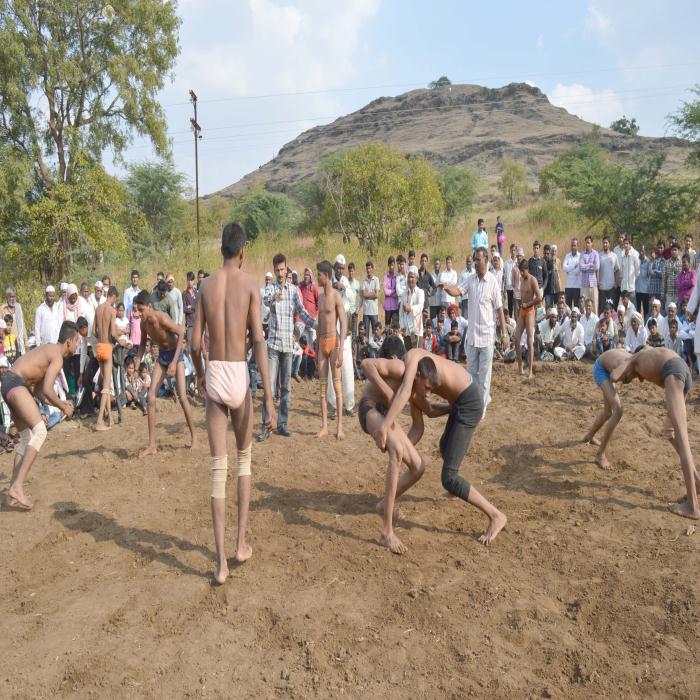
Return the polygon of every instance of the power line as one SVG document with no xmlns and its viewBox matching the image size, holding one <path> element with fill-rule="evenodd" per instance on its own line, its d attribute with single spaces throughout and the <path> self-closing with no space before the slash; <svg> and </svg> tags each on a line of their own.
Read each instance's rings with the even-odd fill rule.
<svg viewBox="0 0 700 700">
<path fill-rule="evenodd" d="M 470 84 L 479 83 L 491 80 L 506 80 L 517 83 L 516 78 L 536 78 L 575 75 L 597 74 L 602 73 L 686 67 L 700 65 L 700 61 L 683 63 L 620 67 L 615 67 L 555 72 L 533 72 L 505 75 L 470 78 L 465 80 L 453 81 L 453 84 Z M 415 87 L 421 87 L 427 85 L 426 80 L 419 83 L 401 83 L 366 86 L 329 88 L 316 90 L 294 91 L 242 96 L 234 96 L 214 98 L 200 100 L 201 103 L 209 103 L 263 99 L 283 97 L 311 95 L 381 89 Z M 186 101 L 167 104 L 163 107 L 175 107 L 190 103 Z"/>
</svg>

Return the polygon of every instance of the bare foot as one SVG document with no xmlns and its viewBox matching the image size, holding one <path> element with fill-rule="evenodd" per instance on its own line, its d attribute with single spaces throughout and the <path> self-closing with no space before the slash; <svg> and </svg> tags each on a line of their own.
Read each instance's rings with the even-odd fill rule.
<svg viewBox="0 0 700 700">
<path fill-rule="evenodd" d="M 528 376 L 528 380 L 532 380 L 534 377 L 534 373 L 531 371 L 530 371 Z"/>
<path fill-rule="evenodd" d="M 687 501 L 687 494 L 685 494 L 678 499 L 677 499 L 676 503 L 686 503 Z M 700 490 L 698 490 L 697 493 L 698 493 L 698 497 L 700 497 Z"/>
<path fill-rule="evenodd" d="M 496 537 L 505 526 L 507 522 L 507 519 L 505 515 L 499 511 L 495 517 L 491 519 L 488 527 L 485 533 L 478 538 L 479 542 L 485 545 L 489 545 Z"/>
<path fill-rule="evenodd" d="M 392 517 L 392 521 L 395 522 L 399 520 L 402 516 L 402 513 L 398 505 L 395 505 L 393 510 Z M 377 503 L 375 509 L 378 515 L 383 518 L 384 516 L 384 499 L 383 499 Z"/>
<path fill-rule="evenodd" d="M 391 552 L 400 555 L 404 554 L 407 550 L 407 548 L 393 532 L 386 535 L 383 531 L 380 538 L 380 544 L 390 549 Z"/>
<path fill-rule="evenodd" d="M 144 457 L 156 454 L 157 452 L 157 448 L 154 444 L 153 446 L 149 445 L 148 447 L 139 454 L 139 457 Z"/>
<path fill-rule="evenodd" d="M 343 431 L 339 429 L 338 431 L 337 429 L 336 436 L 337 440 L 343 440 L 345 437 L 345 435 Z"/>
<path fill-rule="evenodd" d="M 519 370 L 519 374 L 520 376 L 524 376 L 524 369 L 520 368 Z"/>
<path fill-rule="evenodd" d="M 608 461 L 605 455 L 597 455 L 594 461 L 600 468 L 607 471 L 613 469 L 613 465 Z"/>
<path fill-rule="evenodd" d="M 599 439 L 595 437 L 590 437 L 586 436 L 581 440 L 585 444 L 589 444 L 597 446 L 600 446 L 601 443 Z"/>
<path fill-rule="evenodd" d="M 446 491 L 444 491 L 435 497 L 436 500 L 454 500 L 458 498 L 458 497 Z"/>
<path fill-rule="evenodd" d="M 317 434 L 317 438 L 327 437 L 328 433 L 327 427 L 323 427 L 319 433 Z"/>
<path fill-rule="evenodd" d="M 24 510 L 31 510 L 34 506 L 22 491 L 11 488 L 5 493 L 4 504 L 6 507 Z"/>
<path fill-rule="evenodd" d="M 670 513 L 693 520 L 700 520 L 700 511 L 692 511 L 688 503 L 669 503 L 667 507 Z"/>
<path fill-rule="evenodd" d="M 239 563 L 243 563 L 252 557 L 253 551 L 252 546 L 246 543 L 241 547 L 237 550 L 234 556 L 235 561 Z"/>
<path fill-rule="evenodd" d="M 197 436 L 192 435 L 191 437 L 190 450 L 194 450 L 197 449 L 198 445 L 198 441 L 196 437 Z"/>
<path fill-rule="evenodd" d="M 224 562 L 223 566 L 217 566 L 215 574 L 215 580 L 217 584 L 222 585 L 226 580 L 229 574 L 228 564 Z"/>
<path fill-rule="evenodd" d="M 96 430 L 94 431 L 107 431 L 109 430 L 111 426 L 108 426 L 103 423 L 99 424 L 96 424 L 94 429 Z"/>
</svg>

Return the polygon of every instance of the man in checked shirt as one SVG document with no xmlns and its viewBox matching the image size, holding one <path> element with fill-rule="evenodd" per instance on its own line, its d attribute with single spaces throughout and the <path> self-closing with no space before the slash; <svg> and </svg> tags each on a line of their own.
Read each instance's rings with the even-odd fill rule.
<svg viewBox="0 0 700 700">
<path fill-rule="evenodd" d="M 287 281 L 287 261 L 284 254 L 278 252 L 273 259 L 273 272 L 276 278 L 275 284 L 266 288 L 262 301 L 264 306 L 270 309 L 268 320 L 268 361 L 270 384 L 274 395 L 279 382 L 281 394 L 276 433 L 286 437 L 292 436 L 287 426 L 289 410 L 289 399 L 293 353 L 294 316 L 298 313 L 305 324 L 316 329 L 316 320 L 308 314 L 303 304 L 297 287 Z M 263 429 L 257 438 L 258 442 L 263 442 L 270 436 L 269 419 L 265 405 L 263 403 Z"/>
</svg>

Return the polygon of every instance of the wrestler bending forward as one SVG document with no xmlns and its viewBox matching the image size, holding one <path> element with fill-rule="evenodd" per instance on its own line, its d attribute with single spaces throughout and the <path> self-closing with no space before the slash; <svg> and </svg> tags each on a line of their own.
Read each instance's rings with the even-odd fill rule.
<svg viewBox="0 0 700 700">
<path fill-rule="evenodd" d="M 212 465 L 211 509 L 217 558 L 215 580 L 220 584 L 224 583 L 229 573 L 225 549 L 227 457 L 227 422 L 230 414 L 237 450 L 238 533 L 235 560 L 242 563 L 252 556 L 252 549 L 245 539 L 248 519 L 251 483 L 251 456 L 253 411 L 246 357 L 246 332 L 250 335 L 254 357 L 262 379 L 264 399 L 270 420 L 269 430 L 276 428 L 276 417 L 269 380 L 267 349 L 262 328 L 258 283 L 252 276 L 240 270 L 243 260 L 246 235 L 242 224 L 230 223 L 225 226 L 222 233 L 221 251 L 224 261 L 221 268 L 202 281 L 197 300 L 192 340 L 192 352 L 200 394 L 206 397 L 206 418 Z M 208 337 L 208 362 L 204 373 L 202 358 L 202 337 L 206 330 Z"/>
<path fill-rule="evenodd" d="M 420 349 L 413 349 L 406 354 L 403 380 L 377 434 L 377 443 L 382 450 L 386 447 L 389 432 L 406 404 L 414 393 L 420 398 L 426 399 L 432 391 L 450 404 L 449 417 L 439 444 L 443 459 L 442 484 L 448 493 L 475 506 L 489 518 L 489 524 L 484 534 L 479 537 L 481 544 L 489 545 L 506 525 L 507 518 L 459 474 L 461 463 L 470 445 L 474 431 L 483 416 L 483 401 L 478 387 L 460 365 Z"/>
</svg>

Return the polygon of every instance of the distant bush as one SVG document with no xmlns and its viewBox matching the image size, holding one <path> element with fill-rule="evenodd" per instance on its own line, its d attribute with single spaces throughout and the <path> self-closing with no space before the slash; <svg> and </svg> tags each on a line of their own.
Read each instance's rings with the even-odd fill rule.
<svg viewBox="0 0 700 700">
<path fill-rule="evenodd" d="M 558 194 L 553 197 L 545 199 L 534 205 L 529 207 L 526 212 L 528 224 L 533 228 L 544 229 L 553 234 L 564 234 L 573 231 L 580 222 L 575 208 L 569 204 L 563 195 Z"/>
<path fill-rule="evenodd" d="M 272 193 L 265 190 L 262 185 L 255 185 L 237 199 L 231 213 L 231 218 L 241 222 L 244 226 L 249 240 L 253 240 L 262 234 L 286 231 L 295 227 L 301 219 L 301 213 L 299 208 L 291 198 L 283 194 Z"/>
</svg>

